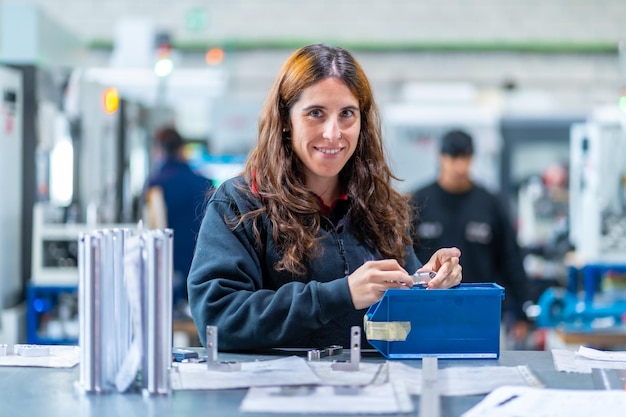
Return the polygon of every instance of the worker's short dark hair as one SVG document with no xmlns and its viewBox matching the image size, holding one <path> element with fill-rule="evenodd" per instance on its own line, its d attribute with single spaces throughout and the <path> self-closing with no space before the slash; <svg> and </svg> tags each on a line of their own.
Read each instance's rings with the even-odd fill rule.
<svg viewBox="0 0 626 417">
<path fill-rule="evenodd" d="M 156 135 L 155 135 L 157 143 L 161 146 L 168 155 L 172 155 L 176 153 L 184 144 L 183 140 L 179 133 L 172 127 L 163 127 L 157 131 Z"/>
<path fill-rule="evenodd" d="M 454 157 L 467 156 L 473 155 L 474 150 L 472 137 L 467 133 L 461 130 L 452 130 L 443 135 L 441 142 L 441 146 L 440 153 Z"/>
</svg>

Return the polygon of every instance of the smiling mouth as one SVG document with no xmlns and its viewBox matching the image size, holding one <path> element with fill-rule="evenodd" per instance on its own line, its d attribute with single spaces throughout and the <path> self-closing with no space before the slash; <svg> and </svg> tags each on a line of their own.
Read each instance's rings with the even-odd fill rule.
<svg viewBox="0 0 626 417">
<path fill-rule="evenodd" d="M 332 155 L 339 153 L 343 148 L 335 148 L 331 149 L 325 148 L 315 148 L 316 150 L 321 152 L 325 154 Z"/>
</svg>

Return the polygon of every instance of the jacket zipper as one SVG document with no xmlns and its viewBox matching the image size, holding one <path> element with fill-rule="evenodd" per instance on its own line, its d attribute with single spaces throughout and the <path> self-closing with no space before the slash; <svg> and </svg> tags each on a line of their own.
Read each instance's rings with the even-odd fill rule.
<svg viewBox="0 0 626 417">
<path fill-rule="evenodd" d="M 327 218 L 323 217 L 324 221 L 330 225 L 330 230 L 337 240 L 340 254 L 343 259 L 344 263 L 344 275 L 347 276 L 349 275 L 349 266 L 348 261 L 346 255 L 345 246 L 343 240 L 339 235 L 333 223 Z"/>
</svg>

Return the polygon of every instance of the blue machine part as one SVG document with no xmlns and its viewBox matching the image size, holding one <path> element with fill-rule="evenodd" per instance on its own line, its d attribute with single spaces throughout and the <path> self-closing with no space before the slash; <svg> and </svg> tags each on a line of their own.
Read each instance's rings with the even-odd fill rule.
<svg viewBox="0 0 626 417">
<path fill-rule="evenodd" d="M 570 267 L 569 271 L 567 288 L 549 288 L 543 292 L 538 301 L 540 312 L 536 319 L 537 327 L 554 327 L 561 324 L 572 324 L 582 328 L 596 328 L 601 319 L 603 327 L 624 324 L 626 317 L 626 292 L 618 285 L 607 286 L 602 284 L 610 281 L 626 283 L 626 265 L 602 264 L 590 264 L 580 268 Z"/>
<path fill-rule="evenodd" d="M 63 317 L 61 310 L 72 313 L 70 306 L 75 304 L 73 301 L 68 304 L 69 300 L 75 300 L 77 304 L 77 286 L 46 286 L 28 285 L 27 291 L 26 332 L 26 340 L 27 344 L 44 345 L 54 344 L 69 345 L 76 345 L 78 342 L 78 335 L 70 335 L 66 333 L 54 335 L 47 332 L 46 323 L 52 321 L 57 321 L 62 325 L 58 327 L 64 330 L 72 328 L 77 328 L 77 317 Z"/>
</svg>

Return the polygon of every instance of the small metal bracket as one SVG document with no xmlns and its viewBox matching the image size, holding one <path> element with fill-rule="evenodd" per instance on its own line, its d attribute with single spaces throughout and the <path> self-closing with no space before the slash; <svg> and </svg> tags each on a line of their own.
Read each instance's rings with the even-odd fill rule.
<svg viewBox="0 0 626 417">
<path fill-rule="evenodd" d="M 359 369 L 361 353 L 361 328 L 358 326 L 353 326 L 351 329 L 351 337 L 350 358 L 350 362 L 344 362 L 334 361 L 331 365 L 332 370 L 350 371 L 358 371 Z"/>
<path fill-rule="evenodd" d="M 318 360 L 324 357 L 335 356 L 343 353 L 343 347 L 339 345 L 332 345 L 323 349 L 312 349 L 307 352 L 307 357 L 308 361 Z"/>
<path fill-rule="evenodd" d="M 237 371 L 241 370 L 241 363 L 235 362 L 220 362 L 217 360 L 218 352 L 218 333 L 217 326 L 206 326 L 206 350 L 207 356 L 206 361 L 208 370 L 228 372 Z"/>
</svg>

